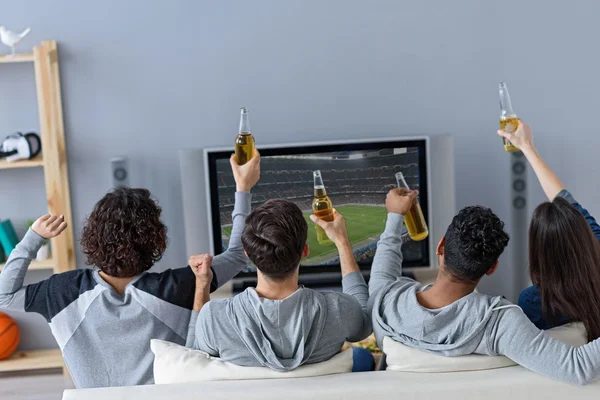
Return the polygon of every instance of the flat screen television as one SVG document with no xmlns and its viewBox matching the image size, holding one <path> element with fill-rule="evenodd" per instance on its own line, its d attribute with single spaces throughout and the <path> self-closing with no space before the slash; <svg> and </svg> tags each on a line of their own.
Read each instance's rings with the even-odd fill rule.
<svg viewBox="0 0 600 400">
<path fill-rule="evenodd" d="M 420 191 L 419 200 L 426 220 L 429 225 L 429 191 L 427 138 L 378 141 L 363 141 L 344 143 L 326 143 L 259 147 L 261 154 L 261 179 L 253 190 L 252 208 L 256 207 L 270 199 L 286 199 L 295 203 L 302 209 L 309 224 L 308 240 L 311 255 L 300 263 L 300 276 L 336 272 L 340 271 L 338 254 L 333 244 L 321 245 L 317 242 L 314 224 L 308 219 L 313 198 L 313 170 L 321 170 L 327 192 L 337 210 L 345 216 L 349 236 L 360 268 L 368 274 L 380 235 L 384 230 L 386 218 L 385 197 L 390 188 L 396 187 L 395 172 L 403 172 L 409 186 Z M 219 254 L 227 248 L 232 221 L 231 216 L 234 204 L 235 184 L 229 162 L 232 150 L 209 149 L 205 151 L 206 171 L 209 190 L 208 197 L 212 229 L 211 242 L 215 254 Z M 430 238 L 417 242 L 411 241 L 404 229 L 403 266 L 410 268 L 426 268 L 431 266 Z M 249 264 L 237 278 L 256 278 L 255 267 Z"/>
</svg>

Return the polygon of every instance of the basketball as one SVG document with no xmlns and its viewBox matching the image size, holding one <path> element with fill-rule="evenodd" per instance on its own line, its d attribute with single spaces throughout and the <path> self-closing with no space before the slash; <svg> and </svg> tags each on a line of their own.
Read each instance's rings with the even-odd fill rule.
<svg viewBox="0 0 600 400">
<path fill-rule="evenodd" d="M 15 321 L 8 315 L 0 312 L 0 360 L 6 359 L 12 355 L 16 350 L 19 344 L 20 338 L 20 334 L 19 329 Z"/>
</svg>

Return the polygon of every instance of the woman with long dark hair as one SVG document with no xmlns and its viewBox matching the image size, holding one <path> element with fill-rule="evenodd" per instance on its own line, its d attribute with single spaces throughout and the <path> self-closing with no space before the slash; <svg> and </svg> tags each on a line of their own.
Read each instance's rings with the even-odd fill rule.
<svg viewBox="0 0 600 400">
<path fill-rule="evenodd" d="M 556 175 L 542 159 L 535 148 L 530 127 L 522 122 L 514 133 L 498 132 L 521 150 L 530 163 L 550 201 L 541 204 L 534 211 L 529 230 L 529 253 L 530 275 L 534 285 L 524 290 L 519 296 L 519 304 L 531 321 L 540 329 L 546 329 L 572 322 L 582 322 L 586 329 L 589 342 L 600 337 L 600 227 L 592 216 L 578 203 Z"/>
</svg>

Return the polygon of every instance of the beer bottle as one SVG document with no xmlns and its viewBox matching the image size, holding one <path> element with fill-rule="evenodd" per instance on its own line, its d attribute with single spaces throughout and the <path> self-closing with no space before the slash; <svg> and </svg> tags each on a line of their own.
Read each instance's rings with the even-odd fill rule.
<svg viewBox="0 0 600 400">
<path fill-rule="evenodd" d="M 241 109 L 239 132 L 235 140 L 235 155 L 239 165 L 243 165 L 249 161 L 253 157 L 255 146 L 253 137 L 251 133 L 248 114 L 248 111 L 245 107 Z"/>
<path fill-rule="evenodd" d="M 326 192 L 325 186 L 324 186 L 320 170 L 313 171 L 314 183 L 314 199 L 312 205 L 314 215 L 325 221 L 333 221 L 334 217 L 333 214 L 332 203 Z M 315 225 L 318 243 L 322 245 L 331 244 L 332 242 L 327 236 L 324 230 L 319 225 Z"/>
<path fill-rule="evenodd" d="M 500 121 L 500 129 L 511 134 L 518 129 L 519 119 L 513 111 L 509 94 L 506 83 L 502 82 L 499 85 L 499 96 L 501 112 Z M 502 137 L 504 145 L 505 152 L 515 152 L 520 151 L 519 148 L 514 145 L 508 140 Z"/>
<path fill-rule="evenodd" d="M 414 241 L 421 241 L 428 237 L 429 231 L 420 205 L 417 198 L 412 205 L 409 211 L 405 216 L 405 224 L 410 238 Z M 399 188 L 403 188 L 410 189 L 406 182 L 402 172 L 399 172 L 395 174 Z"/>
</svg>

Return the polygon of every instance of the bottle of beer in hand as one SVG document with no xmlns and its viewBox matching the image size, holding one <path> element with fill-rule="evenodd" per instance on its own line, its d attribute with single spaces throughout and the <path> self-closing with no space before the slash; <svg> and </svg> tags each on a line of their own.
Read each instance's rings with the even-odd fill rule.
<svg viewBox="0 0 600 400">
<path fill-rule="evenodd" d="M 320 170 L 313 171 L 314 181 L 314 199 L 312 205 L 314 215 L 325 221 L 333 221 L 334 218 L 333 213 L 333 208 L 332 203 L 326 192 L 325 186 L 324 186 Z M 331 244 L 331 240 L 328 238 L 324 230 L 319 225 L 315 225 L 318 243 L 322 245 Z"/>
<path fill-rule="evenodd" d="M 421 241 L 428 237 L 429 231 L 418 200 L 416 198 L 409 211 L 405 216 L 405 224 L 410 238 L 414 241 Z M 395 174 L 399 188 L 405 188 L 410 190 L 401 171 Z"/>
<path fill-rule="evenodd" d="M 235 155 L 239 165 L 243 165 L 249 161 L 253 157 L 255 146 L 254 138 L 251 133 L 248 114 L 248 111 L 245 107 L 241 109 L 239 132 L 235 140 Z"/>
<path fill-rule="evenodd" d="M 500 121 L 500 129 L 509 133 L 515 132 L 518 127 L 519 119 L 513 110 L 509 94 L 506 83 L 502 82 L 499 85 L 499 96 L 501 112 Z M 505 152 L 516 152 L 521 150 L 512 144 L 508 139 L 502 137 L 504 145 Z"/>
</svg>

